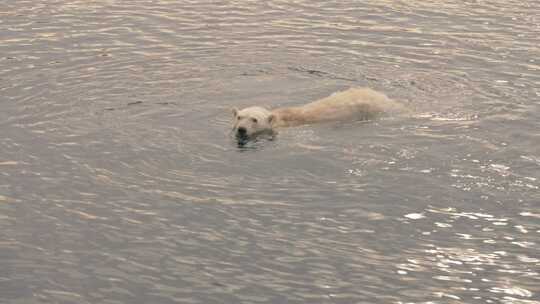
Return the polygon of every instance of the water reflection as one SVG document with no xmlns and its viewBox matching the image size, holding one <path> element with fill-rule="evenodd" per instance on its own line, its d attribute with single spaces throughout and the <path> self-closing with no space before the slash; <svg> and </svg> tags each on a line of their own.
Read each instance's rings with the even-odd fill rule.
<svg viewBox="0 0 540 304">
<path fill-rule="evenodd" d="M 537 302 L 530 300 L 536 297 L 532 283 L 524 283 L 524 278 L 538 277 L 539 273 L 536 268 L 537 259 L 522 256 L 516 248 L 516 239 L 527 239 L 528 230 L 521 225 L 514 225 L 518 231 L 526 235 L 521 237 L 506 227 L 516 219 L 498 218 L 491 214 L 481 213 L 461 212 L 453 208 L 431 208 L 422 213 L 405 214 L 404 218 L 421 221 L 426 225 L 433 224 L 429 235 L 438 234 L 444 234 L 446 239 L 456 238 L 456 247 L 448 247 L 429 242 L 424 244 L 425 249 L 418 248 L 411 252 L 423 252 L 422 256 L 411 255 L 407 262 L 396 265 L 398 274 L 404 276 L 419 277 L 421 273 L 432 274 L 434 280 L 447 282 L 445 296 L 450 296 L 459 299 L 479 299 L 483 298 L 494 299 L 492 293 L 501 293 L 514 296 L 515 301 Z M 441 225 L 437 222 L 431 221 L 458 222 L 460 225 Z M 448 227 L 452 227 L 452 231 L 447 231 Z"/>
<path fill-rule="evenodd" d="M 1 38 L 0 49 L 0 230 L 0 303 L 64 302 L 89 303 L 422 303 L 435 302 L 538 303 L 539 172 L 537 90 L 539 82 L 538 2 L 365 1 L 361 4 L 345 1 L 242 1 L 214 2 L 161 0 L 145 3 L 58 0 L 53 4 L 40 1 L 13 1 L 4 3 L 0 15 Z M 354 124 L 292 128 L 279 133 L 279 140 L 261 140 L 237 146 L 230 134 L 230 108 L 251 105 L 274 107 L 300 105 L 350 86 L 369 86 L 384 92 L 409 107 L 410 115 Z"/>
</svg>

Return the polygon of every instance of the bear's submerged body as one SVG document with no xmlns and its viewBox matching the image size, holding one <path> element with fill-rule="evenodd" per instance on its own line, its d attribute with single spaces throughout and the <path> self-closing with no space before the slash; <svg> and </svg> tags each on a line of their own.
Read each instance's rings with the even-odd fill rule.
<svg viewBox="0 0 540 304">
<path fill-rule="evenodd" d="M 233 110 L 235 120 L 233 130 L 237 138 L 242 139 L 247 139 L 262 133 L 271 133 L 277 128 L 298 126 L 308 124 L 343 121 L 367 120 L 372 119 L 385 112 L 399 111 L 403 108 L 400 104 L 393 101 L 383 94 L 368 88 L 352 88 L 347 90 L 335 93 L 329 96 L 314 102 L 306 104 L 302 106 L 278 108 L 271 111 L 261 107 L 251 107 L 240 110 Z"/>
<path fill-rule="evenodd" d="M 368 88 L 352 88 L 345 91 L 335 93 L 323 99 L 298 107 L 279 108 L 272 111 L 275 116 L 276 120 L 273 127 L 286 127 L 325 122 L 340 121 L 368 120 L 374 118 L 382 113 L 399 109 L 400 105 L 390 99 L 385 95 Z"/>
</svg>

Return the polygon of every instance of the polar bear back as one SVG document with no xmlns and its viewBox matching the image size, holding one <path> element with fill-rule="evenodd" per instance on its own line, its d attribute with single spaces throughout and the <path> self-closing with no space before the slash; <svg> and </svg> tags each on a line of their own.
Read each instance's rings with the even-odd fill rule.
<svg viewBox="0 0 540 304">
<path fill-rule="evenodd" d="M 384 112 L 393 111 L 401 109 L 401 105 L 393 101 L 383 94 L 368 88 L 351 88 L 347 90 L 335 93 L 327 97 L 300 107 L 278 109 L 277 112 L 282 116 L 285 121 L 290 120 L 290 125 L 294 125 L 295 119 L 300 123 L 312 123 L 330 121 L 359 120 L 364 120 L 371 119 Z"/>
</svg>

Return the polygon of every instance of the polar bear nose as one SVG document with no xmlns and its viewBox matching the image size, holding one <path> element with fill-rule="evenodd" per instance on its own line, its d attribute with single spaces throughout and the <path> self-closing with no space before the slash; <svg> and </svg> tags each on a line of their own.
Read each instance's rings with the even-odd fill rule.
<svg viewBox="0 0 540 304">
<path fill-rule="evenodd" d="M 239 127 L 237 131 L 239 135 L 244 136 L 246 135 L 247 131 L 248 130 L 244 127 Z"/>
</svg>

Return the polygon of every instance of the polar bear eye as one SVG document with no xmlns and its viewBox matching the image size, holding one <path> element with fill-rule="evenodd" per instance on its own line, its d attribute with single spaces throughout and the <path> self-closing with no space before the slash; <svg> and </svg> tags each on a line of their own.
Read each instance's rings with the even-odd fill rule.
<svg viewBox="0 0 540 304">
<path fill-rule="evenodd" d="M 257 123 L 259 121 L 255 118 L 253 118 L 251 119 L 253 123 Z"/>
</svg>

